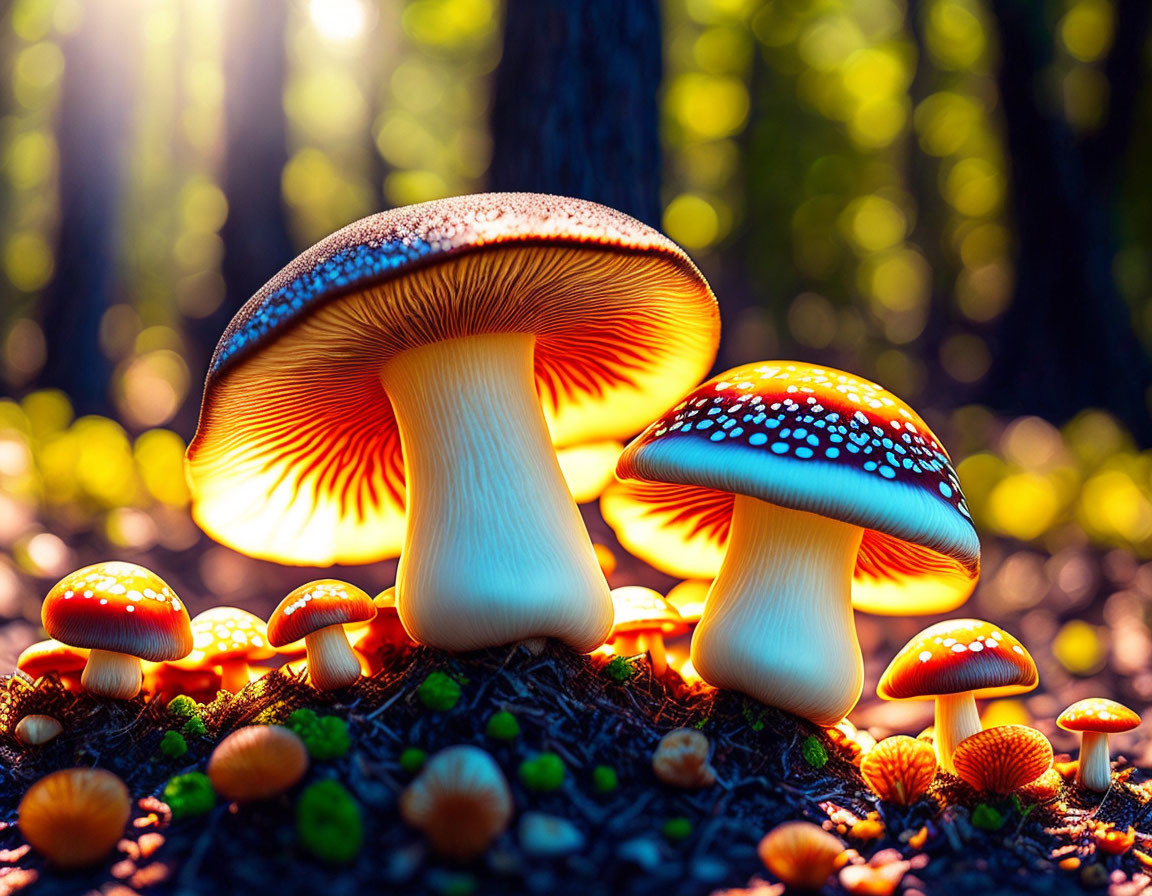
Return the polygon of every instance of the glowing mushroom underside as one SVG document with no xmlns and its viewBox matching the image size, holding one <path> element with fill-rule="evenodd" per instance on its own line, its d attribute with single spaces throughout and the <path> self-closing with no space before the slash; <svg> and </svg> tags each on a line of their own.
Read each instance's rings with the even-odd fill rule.
<svg viewBox="0 0 1152 896">
<path fill-rule="evenodd" d="M 437 201 L 368 217 L 322 241 L 274 277 L 235 317 L 217 347 L 208 375 L 198 432 L 187 453 L 195 518 L 214 537 L 249 554 L 297 564 L 363 563 L 395 555 L 406 544 L 398 573 L 398 610 L 416 640 L 450 649 L 467 649 L 550 635 L 589 651 L 601 643 L 612 622 L 608 589 L 552 448 L 627 437 L 705 373 L 715 354 L 719 324 L 715 298 L 687 256 L 659 233 L 619 213 L 581 200 L 530 194 L 486 194 Z"/>
</svg>

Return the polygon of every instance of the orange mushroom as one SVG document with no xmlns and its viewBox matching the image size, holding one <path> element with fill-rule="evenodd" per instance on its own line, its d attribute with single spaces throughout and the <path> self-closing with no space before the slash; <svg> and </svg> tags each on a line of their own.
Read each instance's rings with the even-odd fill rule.
<svg viewBox="0 0 1152 896">
<path fill-rule="evenodd" d="M 63 729 L 62 725 L 56 718 L 43 714 L 30 714 L 21 718 L 16 725 L 13 732 L 15 739 L 24 746 L 38 746 L 50 741 L 59 735 Z"/>
<path fill-rule="evenodd" d="M 877 695 L 886 700 L 935 700 L 934 743 L 941 767 L 947 771 L 955 771 L 951 755 L 959 742 L 982 729 L 974 699 L 1018 694 L 1034 689 L 1038 682 L 1036 666 L 1028 652 L 1018 640 L 998 626 L 977 619 L 956 619 L 938 623 L 925 629 L 912 638 L 891 662 L 883 674 L 877 688 Z"/>
<path fill-rule="evenodd" d="M 201 613 L 191 620 L 193 639 L 193 649 L 187 656 L 172 663 L 174 667 L 191 671 L 217 667 L 221 669 L 220 688 L 236 694 L 249 683 L 249 663 L 270 658 L 276 654 L 268 642 L 267 626 L 260 618 L 244 610 L 231 607 L 215 607 Z"/>
<path fill-rule="evenodd" d="M 413 646 L 415 642 L 409 637 L 401 622 L 396 607 L 394 586 L 380 593 L 372 601 L 376 609 L 375 615 L 365 622 L 349 626 L 350 640 L 355 651 L 364 660 L 365 670 L 368 674 L 374 674 L 380 667 L 380 655 L 384 652 Z"/>
<path fill-rule="evenodd" d="M 769 871 L 788 887 L 807 890 L 820 890 L 837 867 L 846 847 L 839 839 L 819 826 L 804 820 L 780 824 L 762 838 L 757 849 L 760 858 Z"/>
<path fill-rule="evenodd" d="M 101 861 L 117 844 L 131 813 L 131 798 L 127 788 L 120 778 L 106 770 L 91 768 L 72 768 L 52 773 L 32 784 L 18 806 L 18 825 L 28 843 L 54 865 L 67 869 L 83 867 Z"/>
<path fill-rule="evenodd" d="M 318 690 L 334 690 L 350 686 L 361 678 L 361 665 L 350 645 L 344 630 L 345 624 L 370 620 L 376 614 L 376 607 L 366 593 L 353 585 L 334 579 L 312 581 L 299 587 L 287 595 L 276 608 L 268 623 L 268 639 L 273 646 L 280 647 L 303 638 L 306 644 L 309 679 Z"/>
<path fill-rule="evenodd" d="M 1138 726 L 1141 721 L 1140 715 L 1118 702 L 1103 698 L 1088 698 L 1077 702 L 1068 707 L 1057 719 L 1058 726 L 1066 730 L 1081 733 L 1081 747 L 1076 782 L 1086 789 L 1101 792 L 1108 790 L 1112 777 L 1111 760 L 1108 739 L 1110 734 L 1128 731 Z"/>
<path fill-rule="evenodd" d="M 883 739 L 861 759 L 860 766 L 861 775 L 872 790 L 880 799 L 901 805 L 909 805 L 927 793 L 935 776 L 937 765 L 937 759 L 932 745 L 907 736 L 899 735 Z"/>
<path fill-rule="evenodd" d="M 217 745 L 208 762 L 207 773 L 215 790 L 227 799 L 236 802 L 247 802 L 269 799 L 287 791 L 303 777 L 309 765 L 308 752 L 301 738 L 288 728 L 275 725 L 254 725 L 241 728 L 228 735 Z"/>
<path fill-rule="evenodd" d="M 660 676 L 668 669 L 664 638 L 686 628 L 678 612 L 657 591 L 641 586 L 626 586 L 614 589 L 611 593 L 614 610 L 613 628 L 609 639 L 615 653 L 626 656 L 648 652 L 653 675 Z"/>
<path fill-rule="evenodd" d="M 711 786 L 716 780 L 716 773 L 709 761 L 710 741 L 701 731 L 693 728 L 680 728 L 667 733 L 661 739 L 652 757 L 652 764 L 655 776 L 666 784 L 685 789 L 697 789 Z"/>
<path fill-rule="evenodd" d="M 1055 768 L 1050 768 L 1035 780 L 1019 788 L 1019 793 L 1023 796 L 1038 802 L 1045 802 L 1058 796 L 1065 780 Z"/>
<path fill-rule="evenodd" d="M 88 660 L 89 650 L 64 644 L 54 639 L 48 639 L 31 645 L 22 652 L 17 659 L 16 667 L 35 681 L 53 672 L 57 673 L 61 684 L 72 693 L 82 693 L 81 674 Z"/>
<path fill-rule="evenodd" d="M 956 773 L 974 789 L 1004 795 L 1036 780 L 1051 767 L 1053 756 L 1052 747 L 1046 736 L 1032 727 L 1017 725 L 1008 725 L 985 729 L 959 742 L 953 755 Z"/>
<path fill-rule="evenodd" d="M 142 665 L 143 671 L 143 689 L 152 695 L 153 699 L 166 701 L 181 695 L 188 696 L 200 703 L 212 702 L 221 687 L 221 675 L 218 669 L 212 666 L 185 668 L 177 665 L 173 662 L 150 663 L 145 661 Z"/>
</svg>

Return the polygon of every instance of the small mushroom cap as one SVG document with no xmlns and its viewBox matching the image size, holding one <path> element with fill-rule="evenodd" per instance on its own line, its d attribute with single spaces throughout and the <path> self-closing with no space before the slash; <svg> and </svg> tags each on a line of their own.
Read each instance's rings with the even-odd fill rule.
<svg viewBox="0 0 1152 896">
<path fill-rule="evenodd" d="M 193 649 L 186 657 L 173 663 L 177 667 L 190 669 L 218 665 L 224 662 L 242 659 L 251 661 L 270 658 L 275 655 L 275 650 L 269 645 L 266 624 L 258 617 L 244 610 L 230 607 L 215 607 L 201 613 L 191 620 L 191 628 L 193 636 Z"/>
<path fill-rule="evenodd" d="M 405 528 L 405 475 L 399 433 L 379 371 L 395 354 L 444 340 L 494 332 L 534 334 L 537 389 L 553 440 L 560 447 L 628 437 L 708 372 L 720 337 L 717 303 L 707 284 L 685 253 L 655 230 L 611 209 L 584 200 L 524 193 L 496 193 L 449 198 L 377 214 L 350 225 L 312 247 L 276 275 L 239 311 L 221 338 L 209 369 L 197 433 L 187 452 L 195 519 L 213 537 L 248 554 L 299 565 L 369 562 L 399 554 Z"/>
<path fill-rule="evenodd" d="M 43 626 L 51 637 L 71 646 L 118 652 L 152 661 L 176 660 L 188 654 L 193 647 L 189 616 L 182 602 L 162 579 L 146 568 L 126 562 L 110 561 L 83 568 L 67 575 L 54 586 L 45 599 L 42 610 Z"/>
<path fill-rule="evenodd" d="M 236 802 L 244 802 L 269 799 L 287 791 L 303 777 L 309 765 L 309 757 L 304 741 L 290 729 L 276 725 L 253 725 L 238 729 L 227 736 L 217 745 L 208 762 L 207 772 L 215 790 L 227 799 Z"/>
<path fill-rule="evenodd" d="M 332 579 L 312 581 L 297 588 L 284 598 L 273 613 L 268 624 L 268 640 L 273 647 L 282 647 L 328 626 L 368 621 L 376 615 L 376 609 L 371 598 L 362 590 L 348 583 Z"/>
<path fill-rule="evenodd" d="M 975 790 L 1006 794 L 1036 780 L 1051 767 L 1053 756 L 1052 746 L 1045 735 L 1029 726 L 1008 725 L 985 729 L 961 741 L 955 748 L 953 759 L 957 774 Z"/>
<path fill-rule="evenodd" d="M 758 846 L 758 855 L 768 870 L 787 886 L 807 890 L 817 890 L 823 887 L 829 876 L 835 871 L 838 861 L 845 850 L 845 845 L 837 837 L 812 822 L 794 821 L 779 825 L 762 838 Z"/>
<path fill-rule="evenodd" d="M 928 627 L 912 638 L 891 662 L 883 674 L 877 689 L 878 696 L 887 700 L 930 699 L 940 695 L 973 692 L 976 698 L 1007 696 L 1031 691 L 1038 683 L 1036 666 L 1029 653 L 1017 639 L 998 626 L 977 619 L 958 619 L 944 621 Z"/>
<path fill-rule="evenodd" d="M 857 559 L 852 596 L 857 609 L 892 614 L 948 612 L 965 602 L 979 575 L 980 545 L 950 457 L 927 425 L 909 405 L 877 385 L 848 373 L 798 362 L 763 362 L 731 369 L 698 387 L 626 447 L 617 466 L 618 481 L 601 498 L 602 512 L 625 548 L 666 572 L 686 578 L 710 578 L 718 571 L 726 546 L 734 498 L 737 494 L 853 524 L 865 529 Z"/>
<path fill-rule="evenodd" d="M 620 635 L 632 632 L 649 631 L 673 632 L 683 627 L 683 621 L 678 611 L 657 592 L 642 586 L 624 586 L 612 589 L 611 594 L 614 611 L 614 622 L 610 637 L 614 638 Z"/>
<path fill-rule="evenodd" d="M 29 843 L 53 864 L 63 868 L 79 868 L 99 862 L 111 851 L 121 837 L 131 813 L 131 799 L 127 787 L 116 775 L 103 769 L 73 768 L 51 773 L 33 784 L 21 800 L 18 811 L 20 830 Z"/>
<path fill-rule="evenodd" d="M 938 763 L 934 748 L 931 744 L 908 736 L 896 735 L 881 740 L 861 759 L 860 768 L 861 774 L 867 784 L 880 799 L 901 805 L 909 805 L 927 792 L 935 776 Z"/>
<path fill-rule="evenodd" d="M 35 680 L 51 672 L 64 673 L 73 673 L 82 671 L 88 660 L 89 650 L 68 645 L 54 639 L 48 639 L 31 645 L 22 652 L 17 659 L 16 668 Z"/>
<path fill-rule="evenodd" d="M 1057 725 L 1065 730 L 1077 732 L 1116 733 L 1128 731 L 1138 726 L 1142 718 L 1131 709 L 1115 701 L 1104 698 L 1088 698 L 1076 702 L 1063 711 L 1057 719 Z"/>
</svg>

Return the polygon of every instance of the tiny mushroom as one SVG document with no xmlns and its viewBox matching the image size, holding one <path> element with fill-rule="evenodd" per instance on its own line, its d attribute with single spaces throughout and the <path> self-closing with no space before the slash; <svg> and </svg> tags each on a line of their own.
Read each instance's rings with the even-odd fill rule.
<svg viewBox="0 0 1152 896">
<path fill-rule="evenodd" d="M 66 644 L 89 649 L 89 658 L 82 675 L 83 688 L 92 694 L 129 700 L 140 691 L 142 680 L 141 660 L 162 661 L 182 658 L 193 648 L 189 616 L 183 604 L 164 581 L 148 569 L 130 563 L 110 561 L 83 568 L 66 576 L 53 587 L 45 599 L 42 610 L 43 625 L 51 637 Z"/>
<path fill-rule="evenodd" d="M 365 623 L 349 625 L 350 637 L 354 650 L 364 659 L 367 673 L 372 674 L 380 668 L 380 653 L 410 646 L 414 643 L 402 626 L 396 607 L 395 587 L 390 587 L 372 599 L 377 613 Z"/>
<path fill-rule="evenodd" d="M 68 690 L 75 693 L 82 691 L 81 674 L 88 660 L 89 650 L 68 645 L 53 639 L 49 639 L 32 644 L 21 653 L 17 659 L 17 669 L 27 675 L 35 681 L 52 672 L 58 673 L 61 684 Z"/>
<path fill-rule="evenodd" d="M 399 799 L 401 815 L 408 824 L 424 833 L 435 851 L 449 858 L 466 861 L 484 853 L 490 845 L 509 825 L 513 811 L 512 794 L 504 774 L 490 754 L 476 746 L 460 745 L 444 749 L 428 759 L 420 773 L 408 786 Z"/>
<path fill-rule="evenodd" d="M 711 786 L 716 780 L 715 770 L 709 762 L 710 742 L 706 735 L 694 728 L 680 728 L 667 733 L 662 737 L 652 757 L 652 767 L 657 778 L 667 784 L 684 789 L 697 789 Z"/>
<path fill-rule="evenodd" d="M 66 869 L 84 867 L 101 861 L 114 847 L 120 839 L 131 813 L 131 797 L 123 781 L 110 771 L 94 768 L 70 768 L 49 774 L 31 786 L 18 806 L 18 826 L 28 843 L 54 865 Z"/>
<path fill-rule="evenodd" d="M 925 794 L 932 784 L 937 768 L 937 759 L 931 744 L 903 735 L 888 737 L 880 741 L 861 759 L 860 766 L 861 775 L 870 788 L 880 799 L 900 805 L 909 805 Z"/>
<path fill-rule="evenodd" d="M 172 663 L 174 667 L 191 670 L 219 667 L 221 671 L 220 688 L 236 694 L 249 683 L 249 662 L 271 658 L 276 652 L 268 643 L 267 625 L 260 618 L 244 610 L 231 607 L 214 607 L 199 614 L 191 620 L 193 649 L 187 656 Z"/>
<path fill-rule="evenodd" d="M 935 700 L 934 744 L 942 769 L 955 773 L 952 754 L 959 742 L 982 729 L 974 699 L 1012 695 L 1031 691 L 1038 683 L 1036 667 L 1029 653 L 1017 639 L 998 626 L 977 619 L 957 619 L 936 623 L 914 636 L 889 664 L 878 685 L 877 694 L 884 700 Z"/>
<path fill-rule="evenodd" d="M 758 855 L 769 871 L 788 887 L 805 890 L 820 890 L 836 869 L 846 848 L 837 837 L 812 822 L 794 821 L 780 824 L 762 838 L 758 846 Z"/>
<path fill-rule="evenodd" d="M 626 215 L 584 200 L 524 193 L 496 193 L 455 197 L 379 213 L 347 226 L 305 252 L 273 278 L 240 310 L 222 336 L 209 368 L 198 429 L 186 455 L 193 514 L 213 537 L 251 555 L 302 565 L 371 562 L 401 554 L 397 576 L 399 614 L 415 641 L 444 649 L 467 650 L 553 636 L 584 652 L 602 645 L 613 620 L 609 590 L 554 447 L 613 441 L 631 434 L 708 371 L 718 346 L 719 320 L 715 297 L 687 255 L 661 234 Z"/>
<path fill-rule="evenodd" d="M 1140 716 L 1129 708 L 1115 701 L 1103 698 L 1088 698 L 1072 704 L 1057 718 L 1057 725 L 1066 730 L 1081 733 L 1081 747 L 1076 782 L 1085 789 L 1101 792 L 1108 790 L 1112 777 L 1111 759 L 1108 740 L 1110 734 L 1125 732 L 1137 727 L 1141 721 Z"/>
<path fill-rule="evenodd" d="M 13 733 L 16 740 L 24 746 L 38 746 L 52 740 L 62 732 L 63 728 L 61 723 L 54 717 L 42 714 L 30 714 L 21 718 L 15 727 Z"/>
<path fill-rule="evenodd" d="M 302 739 L 288 728 L 276 725 L 253 725 L 240 728 L 221 740 L 214 750 L 208 762 L 207 773 L 216 792 L 230 801 L 245 802 L 269 799 L 287 791 L 303 777 L 309 765 L 308 751 Z"/>
<path fill-rule="evenodd" d="M 654 590 L 641 586 L 623 586 L 611 591 L 614 610 L 614 620 L 610 641 L 616 654 L 626 656 L 647 652 L 650 658 L 652 673 L 657 676 L 663 675 L 667 668 L 667 658 L 665 650 L 664 637 L 687 628 L 676 609 Z"/>
<path fill-rule="evenodd" d="M 1031 727 L 1018 725 L 1005 725 L 982 730 L 961 741 L 956 747 L 953 757 L 956 774 L 976 790 L 1005 795 L 1040 778 L 1052 766 L 1053 748 L 1045 735 Z"/>
<path fill-rule="evenodd" d="M 198 702 L 211 702 L 221 688 L 221 675 L 216 667 L 208 666 L 188 667 L 177 665 L 178 661 L 154 663 L 143 662 L 143 689 L 152 695 L 152 699 L 168 700 L 181 695 L 189 696 Z"/>
<path fill-rule="evenodd" d="M 350 686 L 361 677 L 361 666 L 347 639 L 343 626 L 349 623 L 369 621 L 377 611 L 372 599 L 359 588 L 338 580 L 326 579 L 311 582 L 297 588 L 284 598 L 273 613 L 268 624 L 268 639 L 273 646 L 280 647 L 304 637 L 306 643 L 308 672 L 311 683 L 319 690 L 334 690 Z"/>
<path fill-rule="evenodd" d="M 961 604 L 970 595 L 979 573 L 979 543 L 951 461 L 937 438 L 909 405 L 877 385 L 845 372 L 796 362 L 765 362 L 738 367 L 703 383 L 626 447 L 617 468 L 618 481 L 601 499 L 602 510 L 624 547 L 666 572 L 687 577 L 715 577 L 692 641 L 691 659 L 698 674 L 712 686 L 738 690 L 826 727 L 844 717 L 860 697 L 864 668 L 851 608 L 894 614 L 944 612 Z"/>
</svg>

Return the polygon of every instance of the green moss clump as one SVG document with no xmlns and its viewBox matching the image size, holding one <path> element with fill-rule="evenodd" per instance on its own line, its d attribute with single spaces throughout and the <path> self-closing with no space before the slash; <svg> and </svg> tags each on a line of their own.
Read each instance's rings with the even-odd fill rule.
<svg viewBox="0 0 1152 896">
<path fill-rule="evenodd" d="M 603 671 L 606 676 L 611 680 L 619 684 L 626 682 L 637 674 L 639 670 L 628 657 L 620 656 L 616 656 L 606 664 Z"/>
<path fill-rule="evenodd" d="M 817 736 L 811 735 L 804 740 L 801 745 L 801 753 L 806 763 L 813 768 L 818 769 L 823 768 L 827 763 L 829 759 L 828 752 Z"/>
<path fill-rule="evenodd" d="M 167 706 L 169 714 L 181 719 L 199 718 L 200 714 L 198 704 L 191 698 L 185 695 L 179 695 L 170 700 Z"/>
<path fill-rule="evenodd" d="M 986 831 L 997 831 L 1005 824 L 1005 818 L 997 809 L 985 803 L 979 803 L 972 811 L 970 819 L 973 826 Z"/>
<path fill-rule="evenodd" d="M 605 765 L 598 765 L 593 769 L 592 778 L 593 789 L 600 794 L 606 794 L 614 792 L 619 787 L 619 781 L 617 773 L 612 767 Z"/>
<path fill-rule="evenodd" d="M 170 808 L 174 820 L 202 815 L 210 811 L 216 803 L 216 795 L 208 776 L 198 771 L 175 776 L 167 782 L 160 797 Z"/>
<path fill-rule="evenodd" d="M 180 758 L 188 752 L 188 748 L 187 743 L 183 735 L 178 732 L 173 730 L 168 730 L 163 736 L 160 743 L 160 752 L 165 756 L 172 759 Z"/>
<path fill-rule="evenodd" d="M 417 774 L 423 767 L 427 760 L 428 756 L 426 751 L 417 747 L 408 747 L 400 755 L 399 762 L 403 770 L 411 775 Z"/>
<path fill-rule="evenodd" d="M 489 718 L 486 728 L 487 737 L 502 741 L 513 741 L 520 735 L 521 731 L 518 721 L 512 713 L 507 711 L 500 711 L 495 713 Z"/>
<path fill-rule="evenodd" d="M 190 737 L 203 737 L 206 733 L 206 726 L 202 719 L 198 715 L 187 719 L 181 729 L 181 733 L 186 739 Z"/>
<path fill-rule="evenodd" d="M 351 745 L 351 741 L 346 720 L 334 715 L 319 716 L 310 708 L 302 708 L 292 712 L 287 721 L 287 727 L 298 735 L 305 744 L 311 758 L 318 760 L 334 759 L 346 755 Z"/>
<path fill-rule="evenodd" d="M 432 671 L 425 679 L 418 688 L 417 693 L 419 699 L 426 708 L 435 711 L 446 711 L 452 709 L 459 701 L 461 694 L 460 684 L 450 676 L 442 672 Z"/>
<path fill-rule="evenodd" d="M 674 842 L 680 842 L 688 838 L 691 834 L 693 830 L 693 824 L 687 817 L 674 817 L 666 820 L 662 828 L 662 832 L 666 838 Z"/>
<path fill-rule="evenodd" d="M 324 862 L 345 863 L 355 859 L 361 849 L 363 841 L 363 826 L 360 807 L 350 793 L 338 781 L 322 780 L 309 785 L 302 793 L 296 807 L 296 828 L 300 844 L 307 851 Z"/>
<path fill-rule="evenodd" d="M 563 783 L 566 771 L 563 761 L 557 754 L 550 752 L 543 752 L 521 763 L 518 770 L 518 776 L 521 782 L 528 790 L 538 792 L 551 792 L 560 788 Z"/>
</svg>

